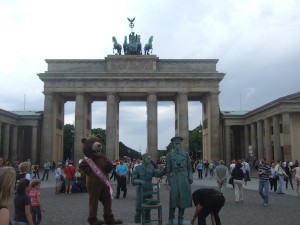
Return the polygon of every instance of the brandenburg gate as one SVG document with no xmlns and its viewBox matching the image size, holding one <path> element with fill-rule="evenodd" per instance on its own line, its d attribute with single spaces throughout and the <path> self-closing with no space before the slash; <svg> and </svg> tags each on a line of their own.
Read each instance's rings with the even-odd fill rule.
<svg viewBox="0 0 300 225">
<path fill-rule="evenodd" d="M 81 139 L 91 133 L 91 109 L 93 101 L 107 101 L 106 122 L 106 155 L 112 160 L 118 159 L 119 151 L 119 102 L 124 101 L 147 101 L 147 150 L 153 157 L 157 157 L 158 141 L 158 123 L 157 109 L 158 101 L 175 101 L 175 129 L 174 134 L 184 138 L 182 148 L 189 152 L 188 101 L 198 101 L 202 103 L 203 109 L 202 117 L 203 123 L 203 159 L 218 160 L 222 157 L 221 150 L 221 139 L 219 99 L 219 84 L 225 74 L 216 71 L 217 59 L 160 59 L 154 55 L 109 55 L 103 59 L 47 59 L 48 70 L 37 75 L 44 83 L 44 115 L 42 137 L 41 162 L 45 160 L 62 160 L 63 154 L 64 103 L 68 101 L 75 101 L 74 161 L 76 162 L 83 157 Z"/>
</svg>

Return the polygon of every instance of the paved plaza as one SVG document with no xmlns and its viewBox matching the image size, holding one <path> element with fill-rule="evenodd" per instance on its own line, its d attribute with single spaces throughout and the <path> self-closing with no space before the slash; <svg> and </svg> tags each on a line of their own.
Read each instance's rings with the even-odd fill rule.
<svg viewBox="0 0 300 225">
<path fill-rule="evenodd" d="M 268 225 L 299 224 L 299 213 L 300 197 L 296 197 L 296 190 L 284 190 L 286 195 L 280 195 L 270 192 L 270 206 L 265 208 L 257 190 L 258 184 L 258 178 L 252 178 L 244 192 L 245 199 L 243 203 L 235 203 L 234 198 L 234 192 L 231 186 L 228 185 L 225 194 L 226 202 L 220 213 L 222 225 Z M 42 224 L 47 225 L 88 225 L 87 221 L 88 209 L 88 193 L 64 194 L 54 195 L 54 188 L 55 184 L 54 177 L 54 172 L 51 171 L 49 181 L 42 181 L 41 199 L 46 210 L 43 214 Z M 124 224 L 133 223 L 135 212 L 135 187 L 128 184 L 127 198 L 113 199 L 113 211 L 116 218 L 122 219 Z M 194 181 L 191 187 L 193 191 L 201 187 L 217 187 L 215 180 L 208 177 L 200 181 L 194 172 Z M 163 220 L 167 222 L 168 216 L 168 204 L 169 192 L 161 185 L 161 200 L 163 204 Z M 194 212 L 194 208 L 187 208 L 185 214 L 185 220 L 189 221 L 192 217 Z M 99 203 L 98 218 L 103 220 L 102 213 L 102 205 Z M 116 182 L 112 180 L 112 186 L 116 194 Z M 208 219 L 206 224 L 210 225 L 210 219 Z"/>
</svg>

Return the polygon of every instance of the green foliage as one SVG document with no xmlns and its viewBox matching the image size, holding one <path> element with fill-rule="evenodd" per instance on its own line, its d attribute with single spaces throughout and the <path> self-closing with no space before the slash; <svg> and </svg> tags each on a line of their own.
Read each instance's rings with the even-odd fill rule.
<svg viewBox="0 0 300 225">
<path fill-rule="evenodd" d="M 202 145 L 202 127 L 201 125 L 190 131 L 189 132 L 189 155 L 192 156 L 193 159 L 198 158 L 202 158 L 202 152 L 203 154 Z M 171 142 L 170 142 L 166 148 L 167 149 L 166 153 L 168 153 L 172 151 L 173 149 Z"/>
<path fill-rule="evenodd" d="M 190 131 L 189 132 L 189 151 L 190 157 L 191 155 L 193 159 L 200 158 L 202 158 L 203 151 L 202 138 L 202 127 L 201 125 Z"/>
<path fill-rule="evenodd" d="M 70 124 L 65 124 L 64 127 L 64 149 L 63 160 L 66 160 L 67 158 L 72 159 L 72 153 L 74 146 L 74 125 Z"/>
<path fill-rule="evenodd" d="M 202 127 L 201 125 L 190 131 L 189 132 L 189 154 L 194 158 L 192 159 L 198 158 L 202 158 Z M 74 143 L 74 125 L 70 124 L 66 124 L 65 126 L 64 124 L 64 161 L 67 157 L 68 158 L 72 159 L 72 154 Z M 128 147 L 123 143 L 119 141 L 119 158 L 123 158 L 125 156 L 129 157 L 132 159 L 140 157 L 141 159 L 141 153 L 135 150 Z M 106 145 L 106 131 L 100 128 L 96 128 L 91 130 L 91 134 L 95 135 L 99 134 L 102 138 L 104 145 Z M 164 151 L 160 151 L 160 156 L 161 156 L 165 155 L 173 150 L 173 145 L 172 147 L 171 141 L 166 148 L 168 150 Z"/>
<path fill-rule="evenodd" d="M 101 136 L 101 139 L 105 147 L 106 145 L 106 130 L 100 128 L 96 128 L 91 130 L 91 134 L 96 135 L 97 135 L 97 134 Z"/>
<path fill-rule="evenodd" d="M 141 153 L 128 147 L 124 144 L 121 142 L 119 142 L 119 158 L 121 159 L 125 156 L 132 158 L 130 159 L 141 158 Z"/>
</svg>

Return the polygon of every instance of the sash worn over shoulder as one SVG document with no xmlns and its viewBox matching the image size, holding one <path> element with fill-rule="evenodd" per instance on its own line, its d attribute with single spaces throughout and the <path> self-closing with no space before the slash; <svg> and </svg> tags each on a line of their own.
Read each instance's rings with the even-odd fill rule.
<svg viewBox="0 0 300 225">
<path fill-rule="evenodd" d="M 85 157 L 85 159 L 91 169 L 105 185 L 109 188 L 111 197 L 112 200 L 113 198 L 113 190 L 109 181 L 102 170 L 95 164 L 93 160 L 87 157 Z"/>
</svg>

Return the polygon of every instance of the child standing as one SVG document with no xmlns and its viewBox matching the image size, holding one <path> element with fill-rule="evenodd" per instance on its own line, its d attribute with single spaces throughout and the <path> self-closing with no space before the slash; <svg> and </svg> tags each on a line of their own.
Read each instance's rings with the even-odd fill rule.
<svg viewBox="0 0 300 225">
<path fill-rule="evenodd" d="M 31 181 L 31 185 L 32 189 L 30 190 L 29 195 L 31 199 L 31 211 L 34 224 L 34 225 L 38 225 L 40 224 L 42 219 L 41 210 L 44 212 L 45 211 L 44 208 L 42 208 L 40 200 L 40 189 L 41 181 L 37 179 L 35 179 Z"/>
</svg>

